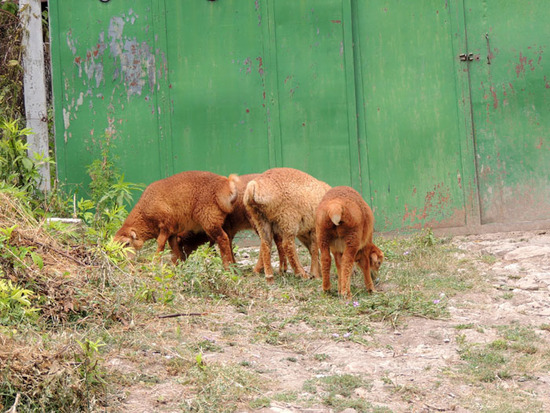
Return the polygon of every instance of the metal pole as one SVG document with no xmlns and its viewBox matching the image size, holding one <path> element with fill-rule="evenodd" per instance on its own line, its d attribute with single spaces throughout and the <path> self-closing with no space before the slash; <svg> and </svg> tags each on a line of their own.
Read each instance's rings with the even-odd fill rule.
<svg viewBox="0 0 550 413">
<path fill-rule="evenodd" d="M 22 45 L 23 49 L 24 89 L 24 97 L 26 116 L 26 126 L 35 133 L 26 137 L 29 145 L 28 152 L 29 156 L 34 158 L 34 154 L 40 154 L 45 157 L 49 155 L 47 112 L 45 77 L 44 70 L 44 63 L 41 7 L 40 0 L 19 0 L 20 15 L 24 30 Z M 50 168 L 48 163 L 44 163 L 38 167 L 41 177 L 40 188 L 43 192 L 51 190 L 50 177 Z"/>
</svg>

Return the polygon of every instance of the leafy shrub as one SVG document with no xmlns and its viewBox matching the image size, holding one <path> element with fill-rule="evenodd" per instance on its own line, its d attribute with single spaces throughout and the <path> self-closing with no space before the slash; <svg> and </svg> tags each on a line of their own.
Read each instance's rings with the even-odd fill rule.
<svg viewBox="0 0 550 413">
<path fill-rule="evenodd" d="M 5 182 L 31 194 L 35 193 L 40 181 L 41 176 L 38 171 L 38 167 L 44 163 L 53 163 L 49 157 L 43 157 L 37 154 L 35 158 L 31 158 L 27 155 L 28 145 L 25 140 L 27 136 L 32 134 L 31 130 L 27 128 L 20 129 L 18 120 L 13 120 L 9 121 L 2 119 L 0 121 L 0 131 L 1 135 L 0 144 L 0 180 Z"/>
<path fill-rule="evenodd" d="M 16 286 L 9 280 L 0 279 L 0 324 L 5 325 L 16 325 L 25 321 L 34 321 L 36 320 L 39 309 L 32 307 L 31 299 L 35 296 L 33 291 Z M 0 275 L 2 275 L 1 270 L 0 271 Z"/>
</svg>

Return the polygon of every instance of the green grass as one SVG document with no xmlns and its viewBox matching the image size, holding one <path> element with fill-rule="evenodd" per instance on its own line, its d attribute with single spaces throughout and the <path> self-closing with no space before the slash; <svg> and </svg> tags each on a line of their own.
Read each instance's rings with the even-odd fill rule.
<svg viewBox="0 0 550 413">
<path fill-rule="evenodd" d="M 354 391 L 359 388 L 370 388 L 370 383 L 358 376 L 347 374 L 335 375 L 323 377 L 306 381 L 303 386 L 304 391 L 319 398 L 323 405 L 329 406 L 337 411 L 343 410 L 347 408 L 352 408 L 359 412 L 363 412 L 372 411 L 372 405 L 368 402 L 355 394 Z"/>
<path fill-rule="evenodd" d="M 531 327 L 513 324 L 493 327 L 500 337 L 486 344 L 470 343 L 463 338 L 457 341 L 460 346 L 460 357 L 465 363 L 460 370 L 468 380 L 474 383 L 484 382 L 488 383 L 519 378 L 523 380 L 529 379 L 536 371 L 543 370 L 550 365 L 550 353 L 541 347 L 541 340 Z"/>
</svg>

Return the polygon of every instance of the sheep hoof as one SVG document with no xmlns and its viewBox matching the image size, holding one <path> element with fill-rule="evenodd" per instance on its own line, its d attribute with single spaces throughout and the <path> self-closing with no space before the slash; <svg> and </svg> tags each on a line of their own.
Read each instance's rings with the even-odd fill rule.
<svg viewBox="0 0 550 413">
<path fill-rule="evenodd" d="M 254 274 L 261 274 L 263 271 L 263 266 L 255 266 L 253 270 Z"/>
</svg>

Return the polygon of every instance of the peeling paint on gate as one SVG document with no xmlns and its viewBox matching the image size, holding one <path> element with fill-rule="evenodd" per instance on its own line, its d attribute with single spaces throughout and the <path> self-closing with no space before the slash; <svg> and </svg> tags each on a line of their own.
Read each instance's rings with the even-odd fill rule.
<svg viewBox="0 0 550 413">
<path fill-rule="evenodd" d="M 451 190 L 443 183 L 439 183 L 433 187 L 433 190 L 427 192 L 425 196 L 422 208 L 415 207 L 411 207 L 407 204 L 403 205 L 405 210 L 402 220 L 402 226 L 413 226 L 417 224 L 424 224 L 429 221 L 433 221 L 440 222 L 454 214 L 453 208 L 454 202 L 451 195 Z M 416 193 L 416 188 L 414 188 L 412 193 Z"/>
<path fill-rule="evenodd" d="M 122 121 L 113 121 L 131 100 L 142 96 L 146 102 L 150 102 L 150 115 L 157 116 L 162 111 L 151 98 L 160 88 L 159 79 L 167 78 L 167 66 L 165 52 L 155 47 L 155 42 L 145 18 L 141 17 L 131 8 L 126 12 L 110 17 L 106 27 L 98 27 L 99 31 L 92 45 L 84 41 L 81 34 L 76 36 L 77 28 L 68 30 L 66 34 L 66 45 L 73 57 L 74 76 L 65 78 L 64 88 L 66 96 L 78 94 L 78 99 L 70 98 L 63 106 L 63 122 L 65 142 L 72 137 L 71 124 L 78 116 L 78 110 L 85 102 L 94 117 L 91 130 L 96 122 L 107 124 L 103 129 L 108 136 L 116 136 L 117 125 L 121 125 Z M 102 121 L 94 116 L 97 104 L 107 99 L 111 115 Z M 146 39 L 139 39 L 135 32 L 144 33 Z M 125 91 L 122 97 L 119 91 L 121 87 Z M 89 134 L 93 142 L 93 133 Z M 132 34 L 128 34 L 130 27 Z"/>
<path fill-rule="evenodd" d="M 83 83 L 90 90 L 105 85 L 104 61 L 107 57 L 113 59 L 114 65 L 114 70 L 111 81 L 118 81 L 124 85 L 129 100 L 131 96 L 138 95 L 140 97 L 146 86 L 149 92 L 153 93 L 157 84 L 157 71 L 161 76 L 166 74 L 166 67 L 162 64 L 157 68 L 157 55 L 164 63 L 166 59 L 163 51 L 153 51 L 154 47 L 145 41 L 139 41 L 135 38 L 130 38 L 124 35 L 124 28 L 127 23 L 134 24 L 140 18 L 130 9 L 127 15 L 115 16 L 110 19 L 109 26 L 107 30 L 108 42 L 105 41 L 105 31 L 99 32 L 97 44 L 91 49 L 87 49 L 82 55 L 78 54 L 77 41 L 72 38 L 72 30 L 67 33 L 67 44 L 74 56 L 74 62 L 78 69 L 78 77 L 83 79 Z M 110 56 L 104 56 L 108 48 Z M 83 72 L 87 75 L 84 79 Z"/>
</svg>

